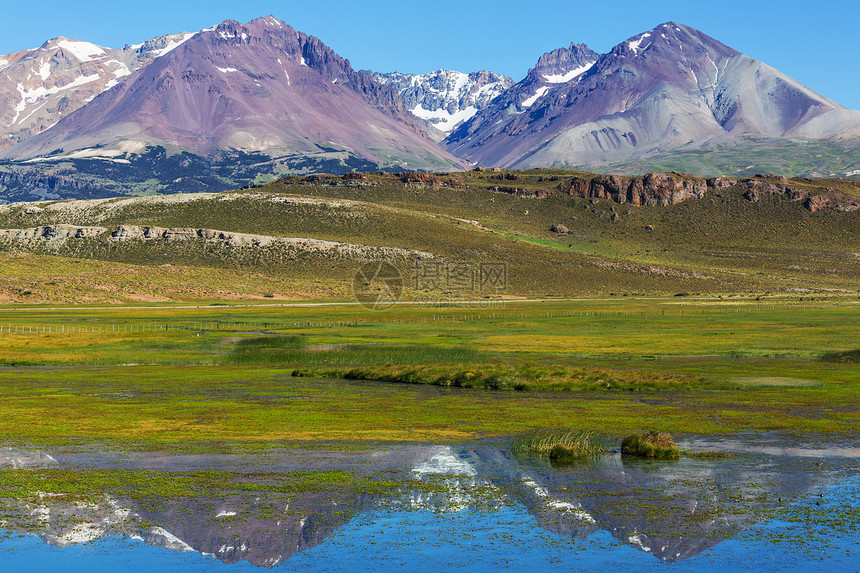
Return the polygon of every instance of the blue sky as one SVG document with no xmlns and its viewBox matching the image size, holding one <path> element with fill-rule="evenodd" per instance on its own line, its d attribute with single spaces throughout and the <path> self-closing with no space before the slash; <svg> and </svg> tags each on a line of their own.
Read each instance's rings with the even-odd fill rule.
<svg viewBox="0 0 860 573">
<path fill-rule="evenodd" d="M 768 63 L 811 88 L 845 106 L 860 110 L 860 36 L 857 31 L 860 9 L 859 0 L 836 0 L 812 3 L 807 0 L 722 0 L 707 2 L 657 0 L 588 2 L 539 0 L 451 1 L 409 2 L 389 0 L 343 1 L 206 0 L 189 2 L 158 0 L 89 0 L 85 2 L 42 0 L 34 6 L 20 1 L 4 0 L 0 16 L 0 55 L 37 46 L 48 39 L 61 35 L 116 48 L 168 33 L 199 30 L 230 18 L 244 22 L 270 13 L 302 31 L 317 36 L 360 69 L 421 73 L 443 68 L 470 71 L 487 69 L 521 79 L 542 53 L 575 42 L 584 42 L 600 53 L 632 36 L 671 19 L 697 28 L 740 51 Z"/>
</svg>

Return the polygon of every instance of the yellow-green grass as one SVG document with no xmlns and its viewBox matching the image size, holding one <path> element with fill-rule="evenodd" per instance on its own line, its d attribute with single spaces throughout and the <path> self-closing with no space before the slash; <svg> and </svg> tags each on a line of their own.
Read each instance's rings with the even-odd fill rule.
<svg viewBox="0 0 860 573">
<path fill-rule="evenodd" d="M 515 437 L 512 448 L 515 453 L 522 454 L 534 454 L 548 457 L 554 460 L 577 459 L 597 455 L 607 450 L 607 437 L 588 431 L 577 431 L 557 429 L 537 429 Z"/>
<path fill-rule="evenodd" d="M 851 433 L 857 428 L 858 408 L 856 393 L 834 385 L 816 389 L 771 389 L 713 392 L 681 392 L 662 397 L 655 394 L 571 392 L 503 393 L 472 389 L 439 389 L 423 386 L 358 383 L 290 377 L 285 369 L 217 366 L 0 369 L 4 399 L 0 405 L 0 433 L 7 442 L 38 444 L 79 440 L 108 442 L 133 447 L 232 443 L 237 445 L 331 441 L 454 441 L 514 434 L 537 427 L 562 427 L 617 434 L 656 424 L 672 432 L 719 433 L 756 430 Z"/>
<path fill-rule="evenodd" d="M 27 215 L 21 207 L 0 212 L 0 228 L 17 228 L 60 223 L 113 227 L 122 224 L 209 228 L 246 233 L 323 239 L 428 251 L 440 260 L 505 262 L 508 266 L 508 295 L 598 295 L 761 292 L 802 292 L 819 299 L 835 289 L 857 293 L 860 220 L 857 213 L 810 212 L 800 203 L 766 196 L 756 204 L 743 198 L 743 188 L 708 193 L 705 198 L 669 207 L 639 207 L 573 198 L 559 193 L 539 200 L 487 190 L 500 182 L 496 173 L 461 173 L 462 188 L 414 189 L 390 177 L 375 177 L 375 185 L 361 188 L 301 184 L 294 180 L 281 181 L 224 202 L 219 196 L 169 205 L 120 202 L 97 209 L 50 211 Z M 106 234 L 97 238 L 50 243 L 0 243 L 0 262 L 7 270 L 0 274 L 0 300 L 23 302 L 189 301 L 206 299 L 293 298 L 346 297 L 358 260 L 312 253 L 295 253 L 276 248 L 230 248 L 200 241 L 110 241 Z M 545 171 L 517 173 L 517 187 L 548 192 L 575 173 Z M 300 196 L 353 201 L 338 206 L 295 199 Z M 561 236 L 549 230 L 555 224 L 564 224 L 572 232 Z M 837 186 L 838 182 L 822 182 L 820 186 Z"/>
<path fill-rule="evenodd" d="M 622 442 L 621 451 L 622 455 L 647 458 L 668 459 L 675 459 L 679 458 L 681 453 L 670 434 L 653 431 L 639 433 L 633 434 L 624 438 Z"/>
<path fill-rule="evenodd" d="M 858 423 L 860 373 L 852 363 L 818 361 L 820 354 L 853 348 L 860 332 L 852 299 L 811 306 L 795 300 L 629 299 L 509 303 L 501 308 L 415 309 L 405 305 L 380 314 L 354 306 L 300 306 L 192 307 L 145 305 L 135 308 L 93 307 L 20 308 L 0 310 L 0 358 L 11 367 L 0 368 L 0 437 L 18 442 L 82 439 L 135 443 L 188 444 L 393 440 L 460 440 L 522 432 L 535 427 L 559 427 L 614 433 L 658 425 L 668 431 L 718 433 L 751 429 L 851 433 Z M 441 388 L 378 383 L 373 380 L 445 385 Z M 51 333 L 20 333 L 28 325 L 40 325 Z"/>
</svg>

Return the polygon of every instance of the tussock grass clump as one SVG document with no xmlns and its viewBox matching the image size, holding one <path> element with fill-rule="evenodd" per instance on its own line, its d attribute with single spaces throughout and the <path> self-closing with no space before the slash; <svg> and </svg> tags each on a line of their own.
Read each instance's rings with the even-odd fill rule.
<svg viewBox="0 0 860 573">
<path fill-rule="evenodd" d="M 552 460 L 571 460 L 598 455 L 606 451 L 605 440 L 602 435 L 588 431 L 577 431 L 553 429 L 539 429 L 531 431 L 516 438 L 513 445 L 513 452 L 523 454 L 535 454 L 549 457 Z"/>
<path fill-rule="evenodd" d="M 672 438 L 670 434 L 653 431 L 628 436 L 623 440 L 621 451 L 622 455 L 660 459 L 676 459 L 680 457 L 680 450 Z"/>
<path fill-rule="evenodd" d="M 830 352 L 822 354 L 818 359 L 823 362 L 848 363 L 860 363 L 860 348 L 851 350 L 839 352 Z"/>
</svg>

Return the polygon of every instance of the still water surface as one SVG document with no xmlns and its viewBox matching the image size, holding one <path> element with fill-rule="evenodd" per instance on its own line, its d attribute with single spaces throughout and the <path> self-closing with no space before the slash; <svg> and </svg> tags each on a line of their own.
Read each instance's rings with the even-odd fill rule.
<svg viewBox="0 0 860 573">
<path fill-rule="evenodd" d="M 280 472 L 339 470 L 386 480 L 388 491 L 341 489 L 335 484 L 288 496 L 261 488 L 248 491 L 200 491 L 194 495 L 142 501 L 113 496 L 87 503 L 64 501 L 61 496 L 2 501 L 0 568 L 5 571 L 175 571 L 320 570 L 405 570 L 411 571 L 525 569 L 538 570 L 695 571 L 757 570 L 857 570 L 860 556 L 860 448 L 761 435 L 719 440 L 687 436 L 682 449 L 732 451 L 729 459 L 686 458 L 660 462 L 623 459 L 616 453 L 589 462 L 556 467 L 543 459 L 516 457 L 503 442 L 461 446 L 433 445 L 380 447 L 356 452 L 282 450 L 261 455 L 206 456 L 72 451 L 44 453 L 10 449 L 0 450 L 0 464 L 7 467 L 150 469 L 169 471 L 211 469 L 230 472 L 266 471 L 269 481 Z"/>
</svg>

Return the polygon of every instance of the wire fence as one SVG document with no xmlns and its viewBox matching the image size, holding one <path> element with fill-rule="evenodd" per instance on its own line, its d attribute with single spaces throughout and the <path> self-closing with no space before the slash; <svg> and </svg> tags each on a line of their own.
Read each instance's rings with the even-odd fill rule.
<svg viewBox="0 0 860 573">
<path fill-rule="evenodd" d="M 75 324 L 0 323 L 0 335 L 19 334 L 48 334 L 53 335 L 147 333 L 178 331 L 205 332 L 260 332 L 299 329 L 363 327 L 377 325 L 408 325 L 470 322 L 483 320 L 498 321 L 549 319 L 562 319 L 640 317 L 666 317 L 770 312 L 790 310 L 799 311 L 838 307 L 823 304 L 790 306 L 762 305 L 747 307 L 734 306 L 713 308 L 636 310 L 630 311 L 596 310 L 555 312 L 519 312 L 443 313 L 404 318 L 369 317 L 350 320 L 320 320 L 286 321 L 190 322 L 186 323 L 166 322 L 159 323 Z"/>
</svg>

